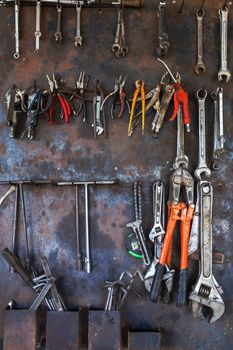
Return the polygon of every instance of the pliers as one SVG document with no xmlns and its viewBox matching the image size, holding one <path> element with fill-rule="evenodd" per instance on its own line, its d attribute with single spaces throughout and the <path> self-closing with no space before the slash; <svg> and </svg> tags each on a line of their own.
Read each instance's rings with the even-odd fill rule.
<svg viewBox="0 0 233 350">
<path fill-rule="evenodd" d="M 49 112 L 49 124 L 52 125 L 53 123 L 53 116 L 56 99 L 57 97 L 61 106 L 62 111 L 62 115 L 64 115 L 65 122 L 68 124 L 71 113 L 71 107 L 69 101 L 68 103 L 68 98 L 65 97 L 62 93 L 58 91 L 58 83 L 56 79 L 54 73 L 52 80 L 50 78 L 47 73 L 47 77 L 50 89 L 50 92 L 52 96 L 52 103 Z"/>
<path fill-rule="evenodd" d="M 128 113 L 130 114 L 130 105 L 126 97 L 126 92 L 125 94 L 124 87 L 127 79 L 126 75 L 124 79 L 120 75 L 119 79 L 115 79 L 115 84 L 114 89 L 104 100 L 101 106 L 101 110 L 103 110 L 105 104 L 109 98 L 114 97 L 113 100 L 111 107 L 110 114 L 111 112 L 111 118 L 113 119 L 122 117 L 125 109 L 126 105 L 128 109 Z M 120 107 L 119 111 L 116 115 L 116 106 L 119 105 Z"/>
<path fill-rule="evenodd" d="M 145 125 L 145 119 L 146 103 L 145 88 L 145 84 L 143 80 L 137 80 L 135 83 L 136 89 L 133 97 L 130 115 L 130 118 L 128 128 L 128 134 L 129 138 L 131 136 L 131 132 L 133 120 L 135 112 L 135 109 L 139 94 L 141 95 L 141 101 L 142 109 L 141 113 L 142 117 L 142 135 L 144 135 Z"/>
<path fill-rule="evenodd" d="M 80 95 L 81 102 L 76 114 L 78 117 L 80 114 L 82 110 L 83 112 L 83 117 L 82 115 L 83 122 L 86 122 L 87 117 L 87 113 L 86 102 L 84 98 L 84 93 L 88 86 L 88 85 L 90 78 L 89 76 L 84 73 L 86 72 L 81 72 L 78 80 L 76 83 L 76 93 Z"/>
<path fill-rule="evenodd" d="M 181 223 L 180 227 L 181 249 L 180 269 L 179 278 L 179 285 L 177 302 L 177 306 L 180 307 L 186 303 L 188 267 L 188 245 L 190 234 L 191 224 L 194 214 L 195 207 L 194 202 L 194 181 L 191 175 L 186 169 L 181 167 L 175 170 L 172 174 L 170 180 L 170 199 L 168 203 L 169 214 L 167 227 L 159 262 L 155 274 L 150 295 L 151 302 L 157 302 L 159 295 L 163 276 L 165 272 L 165 266 L 170 259 L 172 244 L 172 240 L 176 225 L 179 220 Z M 185 191 L 186 202 L 179 202 L 180 194 L 182 187 Z"/>
</svg>

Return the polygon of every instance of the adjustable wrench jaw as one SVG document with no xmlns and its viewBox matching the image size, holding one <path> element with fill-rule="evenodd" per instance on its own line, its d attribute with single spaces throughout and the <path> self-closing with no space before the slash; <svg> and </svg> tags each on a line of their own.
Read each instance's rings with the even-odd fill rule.
<svg viewBox="0 0 233 350">
<path fill-rule="evenodd" d="M 209 322 L 212 323 L 216 322 L 223 314 L 225 310 L 225 306 L 223 301 L 217 288 L 212 277 L 207 279 L 203 277 L 199 279 L 197 283 L 193 288 L 189 296 L 189 299 L 192 303 L 192 308 L 194 319 L 199 317 L 204 318 L 202 310 L 203 306 L 205 306 L 211 309 L 212 313 L 209 317 Z"/>
</svg>

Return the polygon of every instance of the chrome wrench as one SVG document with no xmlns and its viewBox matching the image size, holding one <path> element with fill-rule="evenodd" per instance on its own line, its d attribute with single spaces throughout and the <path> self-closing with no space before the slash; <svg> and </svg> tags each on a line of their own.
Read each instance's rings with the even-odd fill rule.
<svg viewBox="0 0 233 350">
<path fill-rule="evenodd" d="M 203 19 L 205 14 L 204 10 L 201 9 L 196 11 L 197 27 L 197 62 L 194 69 L 197 75 L 198 74 L 199 76 L 200 72 L 204 72 L 206 71 L 206 67 L 204 63 L 203 62 Z"/>
<path fill-rule="evenodd" d="M 211 173 L 211 171 L 207 165 L 206 158 L 206 133 L 205 126 L 206 128 L 205 111 L 205 102 L 207 95 L 207 91 L 203 89 L 199 89 L 196 94 L 196 98 L 198 99 L 199 117 L 199 157 L 198 166 L 194 173 L 196 178 L 199 180 L 203 179 L 202 178 L 202 174 L 204 174 L 208 177 L 210 177 Z"/>
<path fill-rule="evenodd" d="M 179 106 L 179 107 L 177 115 L 177 154 L 173 167 L 174 170 L 178 169 L 182 167 L 186 169 L 188 168 L 189 160 L 187 156 L 185 155 L 184 150 L 184 122 L 183 117 L 182 106 Z"/>
<path fill-rule="evenodd" d="M 15 2 L 15 50 L 14 57 L 16 60 L 19 59 L 20 55 L 19 46 L 19 16 L 20 6 L 20 2 L 21 1 L 17 0 Z"/>
<path fill-rule="evenodd" d="M 213 169 L 216 170 L 220 170 L 221 168 L 221 158 L 224 156 L 225 152 L 224 146 L 225 146 L 224 127 L 224 123 L 223 102 L 223 88 L 219 88 L 211 94 L 212 99 L 213 97 L 215 114 L 214 127 L 214 141 L 213 162 Z"/>
<path fill-rule="evenodd" d="M 82 40 L 81 31 L 81 19 L 82 7 L 84 2 L 82 1 L 78 1 L 78 3 L 76 5 L 77 22 L 75 41 L 75 47 L 82 46 L 83 38 Z"/>
<path fill-rule="evenodd" d="M 57 5 L 57 28 L 55 34 L 55 41 L 60 44 L 62 41 L 61 25 L 62 15 L 62 6 L 59 2 Z"/>
<path fill-rule="evenodd" d="M 199 275 L 195 284 L 192 288 L 189 298 L 192 304 L 193 317 L 197 318 L 199 317 L 204 318 L 202 308 L 207 307 L 213 312 L 209 319 L 210 324 L 216 321 L 224 314 L 225 306 L 220 294 L 221 294 L 221 290 L 212 273 L 212 217 L 213 195 L 213 189 L 211 183 L 205 181 L 200 187 L 200 245 L 201 257 L 199 271 Z"/>
<path fill-rule="evenodd" d="M 221 46 L 221 65 L 220 69 L 218 73 L 218 81 L 222 81 L 225 76 L 226 79 L 226 83 L 227 81 L 228 83 L 231 78 L 231 74 L 229 70 L 228 69 L 227 55 L 228 47 L 228 16 L 229 8 L 232 3 L 233 2 L 227 1 L 224 5 L 219 11 L 220 25 Z"/>
<path fill-rule="evenodd" d="M 166 32 L 164 28 L 165 28 L 165 23 L 166 5 L 166 1 L 164 0 L 160 0 L 159 3 L 157 11 L 158 25 L 158 42 L 159 46 L 157 51 L 158 51 L 159 56 L 164 56 L 167 52 L 169 48 L 169 36 Z"/>
<path fill-rule="evenodd" d="M 37 0 L 36 3 L 36 30 L 34 36 L 35 34 L 35 48 L 34 53 L 37 54 L 39 53 L 40 46 L 41 30 L 40 23 L 41 25 L 41 1 Z"/>
</svg>

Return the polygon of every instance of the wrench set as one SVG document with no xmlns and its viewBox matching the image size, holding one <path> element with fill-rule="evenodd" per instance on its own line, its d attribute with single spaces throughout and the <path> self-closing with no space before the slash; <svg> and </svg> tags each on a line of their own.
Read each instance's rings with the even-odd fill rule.
<svg viewBox="0 0 233 350">
<path fill-rule="evenodd" d="M 38 54 L 40 50 L 40 41 L 42 37 L 41 26 L 41 17 L 43 13 L 44 7 L 42 9 L 42 5 L 50 5 L 52 4 L 56 5 L 57 16 L 56 23 L 56 32 L 54 33 L 55 43 L 61 44 L 63 40 L 62 25 L 62 16 L 63 6 L 71 5 L 75 5 L 76 11 L 76 34 L 74 38 L 74 47 L 80 47 L 83 45 L 82 28 L 82 13 L 84 7 L 96 7 L 100 9 L 107 7 L 113 7 L 117 9 L 117 22 L 115 38 L 112 47 L 112 51 L 117 58 L 124 57 L 128 54 L 128 48 L 126 42 L 125 28 L 124 11 L 125 7 L 142 7 L 142 0 L 121 0 L 104 3 L 103 1 L 87 0 L 83 1 L 79 0 L 72 1 L 62 0 L 54 1 L 48 0 L 48 2 L 41 0 L 36 0 L 35 10 L 35 48 L 34 53 Z M 20 57 L 20 8 L 23 4 L 23 1 L 15 0 L 14 6 L 15 16 L 15 52 L 13 56 L 17 61 Z M 10 5 L 12 2 L 7 0 L 4 4 L 0 3 L 0 5 Z"/>
</svg>

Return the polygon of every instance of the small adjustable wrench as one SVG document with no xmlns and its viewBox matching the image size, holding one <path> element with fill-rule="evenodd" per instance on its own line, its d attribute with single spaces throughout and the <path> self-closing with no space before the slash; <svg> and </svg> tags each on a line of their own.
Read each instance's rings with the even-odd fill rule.
<svg viewBox="0 0 233 350">
<path fill-rule="evenodd" d="M 159 46 L 157 50 L 159 55 L 160 56 L 164 56 L 167 52 L 169 48 L 169 37 L 168 33 L 165 32 L 165 23 L 166 5 L 166 1 L 164 0 L 160 0 L 159 3 L 157 11 L 158 25 L 158 42 Z"/>
<path fill-rule="evenodd" d="M 226 1 L 226 2 L 223 7 L 219 10 L 220 26 L 221 46 L 221 65 L 220 69 L 218 73 L 218 81 L 222 81 L 225 76 L 226 79 L 226 83 L 227 81 L 228 83 L 231 78 L 231 74 L 227 67 L 228 65 L 227 59 L 228 43 L 228 16 L 229 8 L 232 3 L 231 1 Z"/>
<path fill-rule="evenodd" d="M 205 14 L 204 10 L 201 9 L 196 11 L 197 25 L 197 65 L 196 63 L 194 70 L 199 76 L 200 72 L 204 72 L 206 71 L 206 67 L 204 63 L 203 62 L 203 19 Z"/>
<path fill-rule="evenodd" d="M 42 1 L 38 0 L 36 2 L 36 30 L 34 36 L 35 34 L 35 48 L 34 53 L 37 54 L 39 53 L 40 46 L 41 30 L 40 26 L 41 22 L 41 2 Z"/>
<path fill-rule="evenodd" d="M 75 47 L 82 46 L 83 38 L 82 40 L 81 31 L 81 19 L 82 7 L 84 3 L 83 1 L 78 1 L 78 3 L 76 5 L 77 21 L 77 26 L 75 40 Z"/>
<path fill-rule="evenodd" d="M 15 0 L 15 50 L 14 57 L 16 60 L 19 59 L 20 55 L 19 50 L 19 18 L 20 4 L 20 0 Z"/>
<path fill-rule="evenodd" d="M 212 273 L 212 217 L 213 195 L 213 189 L 211 183 L 207 182 L 207 181 L 200 185 L 200 242 L 201 258 L 198 278 L 189 296 L 189 299 L 192 303 L 193 316 L 197 319 L 199 317 L 204 318 L 202 310 L 203 306 L 210 308 L 212 312 L 212 314 L 209 319 L 210 324 L 216 321 L 224 314 L 225 306 L 220 294 L 222 292 Z"/>
<path fill-rule="evenodd" d="M 211 173 L 211 171 L 207 165 L 206 158 L 206 133 L 205 128 L 206 124 L 205 115 L 205 102 L 207 95 L 207 91 L 203 89 L 199 89 L 196 94 L 196 98 L 198 99 L 199 113 L 199 157 L 198 166 L 196 170 L 195 171 L 195 177 L 199 180 L 203 179 L 202 178 L 202 174 L 204 174 L 209 177 L 210 177 Z"/>
<path fill-rule="evenodd" d="M 57 29 L 55 33 L 55 41 L 60 44 L 62 41 L 61 25 L 62 15 L 62 6 L 59 2 L 57 5 Z"/>
</svg>

